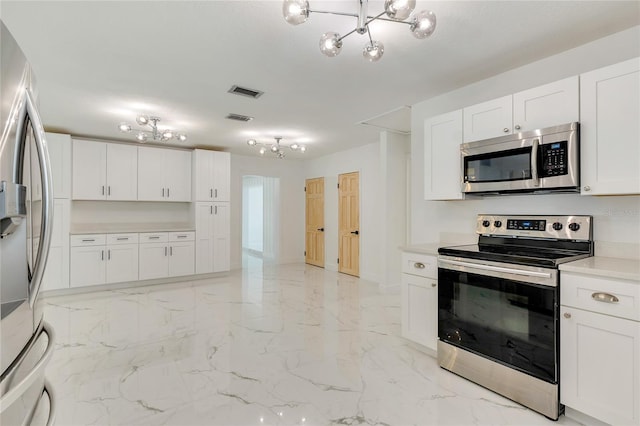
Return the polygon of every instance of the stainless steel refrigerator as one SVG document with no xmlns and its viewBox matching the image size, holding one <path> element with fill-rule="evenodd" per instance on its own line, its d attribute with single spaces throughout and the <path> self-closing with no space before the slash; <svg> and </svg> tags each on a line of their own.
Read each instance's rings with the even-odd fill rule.
<svg viewBox="0 0 640 426">
<path fill-rule="evenodd" d="M 0 21 L 0 101 L 1 105 L 0 128 L 2 132 L 0 142 L 0 369 L 0 425 L 53 424 L 55 411 L 52 390 L 45 380 L 44 370 L 52 355 L 54 344 L 52 330 L 43 320 L 43 311 L 38 295 L 46 265 L 51 237 L 53 200 L 50 165 L 44 131 L 37 108 L 35 80 L 30 66 L 20 48 L 2 21 Z"/>
</svg>

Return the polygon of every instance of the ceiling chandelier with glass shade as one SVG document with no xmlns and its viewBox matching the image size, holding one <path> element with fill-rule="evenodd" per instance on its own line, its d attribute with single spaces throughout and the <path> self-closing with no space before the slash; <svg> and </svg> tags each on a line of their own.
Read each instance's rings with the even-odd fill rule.
<svg viewBox="0 0 640 426">
<path fill-rule="evenodd" d="M 150 129 L 133 129 L 131 125 L 125 122 L 121 123 L 118 127 L 121 132 L 126 133 L 134 133 L 137 140 L 143 143 L 149 140 L 156 141 L 167 141 L 171 139 L 176 139 L 181 142 L 186 141 L 187 137 L 184 133 L 178 133 L 169 129 L 164 129 L 162 130 L 158 129 L 157 123 L 162 120 L 159 117 L 143 115 L 138 115 L 136 118 L 136 122 L 141 126 L 146 126 Z"/>
<path fill-rule="evenodd" d="M 357 19 L 356 27 L 351 31 L 343 36 L 335 32 L 326 32 L 321 36 L 319 44 L 321 53 L 329 57 L 336 57 L 340 52 L 345 38 L 354 33 L 368 36 L 368 40 L 363 47 L 363 57 L 371 62 L 379 61 L 384 52 L 384 46 L 382 42 L 373 39 L 369 27 L 370 23 L 377 20 L 406 24 L 414 36 L 419 39 L 427 38 L 435 31 L 436 23 L 436 18 L 433 12 L 426 10 L 411 15 L 416 5 L 416 0 L 386 0 L 384 4 L 384 11 L 374 16 L 368 16 L 368 0 L 356 0 L 358 7 L 358 13 L 350 13 L 316 10 L 311 9 L 308 0 L 284 0 L 283 7 L 283 15 L 288 24 L 297 25 L 306 22 L 311 13 L 321 13 L 353 17 Z M 388 18 L 382 18 L 385 13 Z"/>
<path fill-rule="evenodd" d="M 268 153 L 272 153 L 276 158 L 280 159 L 284 159 L 286 155 L 285 150 L 286 146 L 280 144 L 280 142 L 283 138 L 279 136 L 275 136 L 275 143 L 269 144 L 259 142 L 255 139 L 251 139 L 247 140 L 247 145 L 258 148 L 259 154 L 264 155 Z M 306 146 L 294 142 L 287 147 L 293 151 L 297 151 L 302 153 L 306 152 Z"/>
</svg>

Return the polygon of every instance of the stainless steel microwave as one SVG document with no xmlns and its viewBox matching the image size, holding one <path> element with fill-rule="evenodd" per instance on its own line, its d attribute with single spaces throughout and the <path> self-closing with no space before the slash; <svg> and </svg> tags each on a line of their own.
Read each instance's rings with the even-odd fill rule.
<svg viewBox="0 0 640 426">
<path fill-rule="evenodd" d="M 516 192 L 579 192 L 579 123 L 575 122 L 562 125 L 485 140 L 461 144 L 462 193 L 470 194 L 499 194 Z"/>
</svg>

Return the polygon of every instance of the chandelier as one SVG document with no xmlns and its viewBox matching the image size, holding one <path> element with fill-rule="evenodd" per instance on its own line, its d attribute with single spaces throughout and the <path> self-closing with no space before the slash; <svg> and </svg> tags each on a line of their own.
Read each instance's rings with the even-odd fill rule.
<svg viewBox="0 0 640 426">
<path fill-rule="evenodd" d="M 275 143 L 271 144 L 266 144 L 258 142 L 254 139 L 247 140 L 247 145 L 254 147 L 259 147 L 258 151 L 261 155 L 265 155 L 267 152 L 271 152 L 279 159 L 284 159 L 286 155 L 282 145 L 280 145 L 280 141 L 284 138 L 277 136 L 273 139 L 275 139 Z M 296 143 L 292 143 L 287 147 L 293 151 L 306 152 L 306 146 Z"/>
<path fill-rule="evenodd" d="M 436 25 L 436 18 L 433 12 L 425 10 L 411 16 L 417 0 L 386 0 L 384 4 L 384 11 L 374 16 L 368 16 L 368 0 L 356 0 L 358 4 L 358 13 L 349 13 L 315 10 L 310 10 L 309 0 L 284 0 L 283 7 L 283 16 L 289 24 L 296 25 L 306 22 L 310 13 L 319 13 L 348 16 L 357 18 L 357 25 L 353 30 L 343 36 L 335 32 L 326 32 L 321 36 L 319 44 L 321 53 L 329 57 L 336 57 L 340 52 L 343 44 L 342 40 L 355 32 L 361 35 L 367 34 L 368 40 L 363 48 L 363 57 L 371 62 L 379 61 L 384 52 L 384 45 L 379 41 L 373 40 L 368 25 L 375 20 L 387 21 L 409 25 L 410 30 L 415 37 L 419 39 L 427 38 L 434 32 Z M 382 18 L 386 14 L 389 18 Z"/>
<path fill-rule="evenodd" d="M 126 133 L 135 132 L 135 137 L 138 141 L 143 143 L 150 139 L 154 141 L 166 141 L 174 138 L 181 142 L 186 141 L 187 137 L 184 133 L 177 133 L 169 129 L 159 130 L 156 124 L 161 120 L 159 117 L 143 115 L 138 115 L 136 118 L 136 122 L 141 126 L 148 126 L 151 130 L 143 129 L 133 129 L 131 125 L 125 122 L 121 123 L 118 127 L 121 132 Z"/>
</svg>

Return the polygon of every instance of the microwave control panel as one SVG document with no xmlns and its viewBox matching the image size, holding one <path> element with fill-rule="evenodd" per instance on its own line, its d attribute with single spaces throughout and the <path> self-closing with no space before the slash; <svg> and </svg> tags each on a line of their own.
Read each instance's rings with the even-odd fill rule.
<svg viewBox="0 0 640 426">
<path fill-rule="evenodd" d="M 540 162 L 539 166 L 540 173 L 540 177 L 548 177 L 564 175 L 568 174 L 568 158 L 567 141 L 560 141 L 541 145 L 539 149 L 539 154 Z"/>
</svg>

